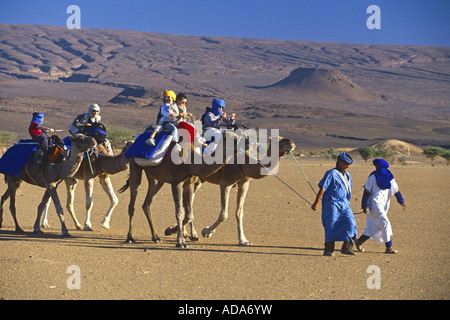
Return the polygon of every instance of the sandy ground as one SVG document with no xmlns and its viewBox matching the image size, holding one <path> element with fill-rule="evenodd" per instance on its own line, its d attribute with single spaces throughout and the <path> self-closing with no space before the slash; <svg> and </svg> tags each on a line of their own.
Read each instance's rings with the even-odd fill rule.
<svg viewBox="0 0 450 320">
<path fill-rule="evenodd" d="M 197 242 L 188 241 L 189 249 L 175 249 L 175 237 L 164 236 L 165 227 L 174 224 L 174 210 L 169 185 L 164 186 L 152 207 L 155 225 L 163 243 L 158 245 L 151 241 L 150 230 L 140 207 L 147 187 L 144 181 L 139 194 L 133 226 L 137 244 L 124 244 L 128 228 L 127 210 L 129 193 L 118 194 L 120 202 L 113 214 L 110 230 L 102 229 L 100 223 L 108 207 L 108 200 L 99 183 L 95 183 L 93 221 L 94 232 L 75 231 L 73 221 L 66 214 L 67 224 L 73 238 L 66 239 L 60 238 L 60 225 L 53 207 L 50 213 L 50 228 L 42 235 L 31 234 L 38 204 L 44 189 L 24 184 L 17 200 L 18 219 L 26 235 L 15 234 L 13 222 L 6 203 L 3 226 L 0 232 L 0 299 L 221 299 L 351 299 L 450 299 L 449 249 L 449 229 L 448 190 L 450 186 L 450 167 L 440 164 L 433 168 L 428 162 L 408 166 L 392 165 L 392 170 L 408 205 L 405 213 L 393 198 L 389 215 L 393 226 L 393 243 L 399 253 L 395 255 L 384 255 L 384 244 L 368 241 L 365 246 L 366 252 L 353 256 L 345 256 L 337 252 L 335 257 L 322 257 L 324 235 L 319 212 L 313 212 L 306 203 L 272 176 L 252 183 L 246 202 L 245 229 L 247 238 L 254 243 L 249 247 L 237 246 L 237 230 L 234 216 L 236 193 L 231 194 L 230 218 L 222 224 L 211 238 L 202 238 Z M 197 194 L 195 204 L 195 221 L 198 233 L 217 218 L 220 203 L 218 186 L 207 184 Z M 285 158 L 280 165 L 279 177 L 312 202 L 315 196 L 293 161 Z M 352 205 L 354 211 L 358 213 L 363 184 L 373 167 L 359 161 L 349 169 L 354 181 Z M 327 169 L 334 167 L 331 160 L 304 160 L 301 165 L 311 181 L 315 186 Z M 69 289 L 66 282 L 72 275 L 66 272 L 71 265 L 79 266 L 81 289 Z M 373 274 L 369 266 L 379 267 L 381 289 L 368 289 L 367 281 Z M 77 191 L 76 208 L 79 220 L 84 221 L 84 192 L 81 183 Z M 112 179 L 116 190 L 124 184 L 127 172 L 115 175 Z M 360 236 L 365 224 L 365 214 L 357 214 L 356 219 Z M 63 184 L 59 194 L 64 204 L 66 197 Z M 1 181 L 0 192 L 4 192 L 7 186 Z"/>
</svg>

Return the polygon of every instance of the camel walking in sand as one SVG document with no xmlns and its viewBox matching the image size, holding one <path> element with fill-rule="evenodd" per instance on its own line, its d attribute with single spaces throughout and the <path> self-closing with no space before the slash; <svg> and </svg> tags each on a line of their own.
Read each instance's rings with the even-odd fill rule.
<svg viewBox="0 0 450 320">
<path fill-rule="evenodd" d="M 46 190 L 41 202 L 38 207 L 38 212 L 33 231 L 35 233 L 42 233 L 40 226 L 40 219 L 43 211 L 49 198 L 53 200 L 57 213 L 61 223 L 62 235 L 68 238 L 70 235 L 66 227 L 64 219 L 64 212 L 59 200 L 56 189 L 59 183 L 64 179 L 70 177 L 76 173 L 79 168 L 83 158 L 83 153 L 87 150 L 95 148 L 97 144 L 94 138 L 80 134 L 71 137 L 72 143 L 72 148 L 69 156 L 66 161 L 56 164 L 48 163 L 44 163 L 38 166 L 35 172 L 31 173 L 27 170 L 28 162 L 18 177 L 9 175 L 5 175 L 5 179 L 8 185 L 8 188 L 1 198 L 0 203 L 0 228 L 3 220 L 3 207 L 6 200 L 10 197 L 10 209 L 15 225 L 15 231 L 21 233 L 25 232 L 20 227 L 17 221 L 15 204 L 16 198 L 16 193 L 22 181 L 45 188 Z"/>
<path fill-rule="evenodd" d="M 205 237 L 211 237 L 219 225 L 223 222 L 228 219 L 228 207 L 230 191 L 235 186 L 237 186 L 237 202 L 236 215 L 239 245 L 251 245 L 251 242 L 245 237 L 243 224 L 244 210 L 244 205 L 250 182 L 253 179 L 260 179 L 266 177 L 270 173 L 258 163 L 251 162 L 247 150 L 245 153 L 245 163 L 240 164 L 236 161 L 227 164 L 215 173 L 206 177 L 201 178 L 195 182 L 194 193 L 199 189 L 204 181 L 215 184 L 220 185 L 221 209 L 218 219 L 210 226 L 203 229 L 201 234 Z M 277 139 L 279 144 L 279 148 L 278 163 L 283 156 L 295 149 L 295 145 L 292 140 L 279 137 L 272 138 Z M 191 225 L 191 239 L 197 239 L 197 234 L 192 222 Z M 174 227 L 170 227 L 166 229 L 165 235 L 170 235 L 174 233 Z M 261 163 L 266 163 L 266 160 L 261 160 Z M 269 146 L 268 157 L 271 148 Z"/>
<path fill-rule="evenodd" d="M 114 209 L 117 205 L 119 201 L 114 191 L 111 181 L 110 176 L 117 173 L 127 170 L 129 167 L 129 159 L 125 158 L 125 154 L 133 142 L 127 141 L 120 154 L 114 156 L 103 147 L 99 145 L 96 150 L 96 155 L 88 159 L 84 158 L 77 172 L 71 177 L 64 179 L 67 190 L 67 203 L 66 207 L 73 220 L 77 230 L 92 231 L 91 217 L 91 213 L 93 206 L 93 198 L 94 182 L 97 176 L 104 191 L 107 195 L 110 201 L 110 206 L 106 214 L 101 223 L 102 227 L 109 229 L 111 216 Z M 86 218 L 84 224 L 84 228 L 78 221 L 74 209 L 75 190 L 79 179 L 84 181 L 86 200 Z M 51 200 L 49 198 L 42 220 L 41 227 L 49 227 L 47 216 Z"/>
<path fill-rule="evenodd" d="M 237 135 L 232 132 L 224 132 L 220 141 L 213 155 L 218 152 L 222 152 L 223 157 L 211 164 L 207 164 L 202 157 L 201 163 L 196 163 L 193 158 L 195 151 L 194 146 L 190 144 L 191 156 L 191 160 L 189 164 L 186 162 L 180 164 L 176 164 L 171 160 L 164 159 L 160 165 L 143 167 L 138 165 L 133 157 L 130 162 L 130 175 L 126 185 L 118 192 L 123 192 L 130 186 L 130 201 L 128 210 L 129 216 L 129 230 L 127 238 L 127 242 L 135 242 L 132 233 L 132 220 L 134 213 L 134 209 L 138 188 L 141 183 L 143 170 L 146 174 L 149 185 L 144 203 L 142 207 L 148 221 L 152 234 L 152 240 L 160 243 L 160 239 L 154 230 L 150 212 L 150 206 L 154 197 L 164 183 L 171 183 L 172 190 L 172 194 L 175 205 L 175 213 L 177 224 L 177 242 L 175 246 L 185 248 L 187 247 L 183 234 L 183 226 L 193 220 L 192 205 L 194 194 L 194 187 L 195 177 L 205 177 L 213 174 L 225 165 L 236 153 L 235 143 L 237 140 Z M 227 149 L 231 138 L 233 141 L 233 152 Z"/>
</svg>

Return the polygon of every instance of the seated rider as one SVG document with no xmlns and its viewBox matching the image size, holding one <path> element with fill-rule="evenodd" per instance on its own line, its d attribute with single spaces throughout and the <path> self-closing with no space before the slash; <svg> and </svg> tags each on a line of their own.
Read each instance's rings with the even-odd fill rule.
<svg viewBox="0 0 450 320">
<path fill-rule="evenodd" d="M 99 123 L 101 120 L 100 111 L 100 107 L 96 104 L 91 104 L 89 108 L 87 113 L 79 114 L 75 119 L 71 125 L 70 124 L 69 132 L 73 135 L 80 133 L 85 135 L 89 132 L 90 126 L 94 123 Z"/>
<path fill-rule="evenodd" d="M 192 117 L 193 114 L 192 113 L 188 113 L 187 110 L 186 103 L 187 105 L 187 98 L 185 94 L 179 93 L 176 97 L 176 101 L 175 103 L 178 109 L 180 118 L 179 117 L 179 122 L 184 122 L 186 121 L 186 117 Z"/>
<path fill-rule="evenodd" d="M 83 113 L 78 115 L 70 126 L 69 130 L 70 134 L 74 135 L 80 133 L 85 135 L 89 134 L 95 137 L 95 135 L 89 133 L 92 126 L 102 126 L 100 122 L 101 120 L 100 111 L 100 107 L 96 104 L 91 104 L 89 108 L 87 113 Z M 113 153 L 111 146 L 111 144 L 108 139 L 104 138 L 100 142 L 96 137 L 96 140 L 99 145 L 103 143 L 105 149 L 107 154 L 112 155 Z M 105 138 L 106 136 L 106 132 L 103 132 Z"/>
<path fill-rule="evenodd" d="M 227 114 L 223 111 L 225 108 L 225 101 L 217 99 L 213 99 L 212 104 L 211 111 L 204 113 L 203 133 L 210 129 L 219 132 L 222 125 L 229 126 L 234 125 L 235 121 L 235 113 L 231 114 L 230 118 L 227 118 Z"/>
<path fill-rule="evenodd" d="M 44 118 L 44 113 L 33 113 L 32 121 L 29 126 L 29 133 L 33 141 L 37 142 L 39 143 L 41 152 L 37 161 L 38 164 L 42 163 L 45 154 L 47 153 L 50 142 L 50 138 L 46 134 L 44 131 L 49 131 L 53 134 L 55 129 L 42 126 Z"/>
<path fill-rule="evenodd" d="M 161 116 L 157 126 L 150 136 L 146 141 L 146 144 L 153 146 L 155 145 L 155 139 L 156 134 L 163 130 L 169 131 L 175 141 L 178 141 L 178 133 L 177 126 L 179 121 L 183 121 L 188 116 L 192 116 L 192 114 L 186 112 L 186 105 L 187 99 L 184 94 L 180 94 L 176 97 L 174 92 L 166 90 L 163 97 L 164 99 L 164 103 L 161 107 Z M 174 97 L 177 100 L 174 104 Z"/>
</svg>

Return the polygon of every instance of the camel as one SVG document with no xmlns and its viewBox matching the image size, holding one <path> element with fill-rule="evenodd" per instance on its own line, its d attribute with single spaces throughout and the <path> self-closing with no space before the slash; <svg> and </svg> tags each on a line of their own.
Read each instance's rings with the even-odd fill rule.
<svg viewBox="0 0 450 320">
<path fill-rule="evenodd" d="M 129 159 L 125 158 L 125 154 L 133 142 L 127 141 L 120 154 L 114 156 L 110 153 L 100 144 L 96 150 L 96 156 L 90 158 L 91 164 L 90 167 L 88 158 L 84 158 L 77 172 L 71 177 L 64 179 L 67 190 L 67 208 L 73 220 L 77 230 L 93 231 L 90 219 L 93 202 L 93 197 L 94 181 L 98 176 L 101 186 L 110 199 L 110 206 L 106 214 L 101 223 L 102 227 L 109 229 L 112 212 L 119 202 L 112 185 L 110 176 L 128 169 L 129 167 Z M 75 189 L 79 179 L 84 181 L 86 200 L 86 219 L 83 227 L 78 221 L 75 213 L 73 204 L 75 195 Z M 51 201 L 49 198 L 42 222 L 41 227 L 49 227 L 47 217 L 48 209 Z"/>
<path fill-rule="evenodd" d="M 228 202 L 231 188 L 237 185 L 238 188 L 236 216 L 238 232 L 239 245 L 248 246 L 252 244 L 245 236 L 244 232 L 243 223 L 244 212 L 243 208 L 250 181 L 253 179 L 260 179 L 266 177 L 268 172 L 259 164 L 251 163 L 247 151 L 246 153 L 245 164 L 237 164 L 237 161 L 231 164 L 227 164 L 215 173 L 206 177 L 203 177 L 196 182 L 194 188 L 194 194 L 201 187 L 202 182 L 206 181 L 215 184 L 220 185 L 221 201 L 221 211 L 217 220 L 211 226 L 207 227 L 202 230 L 202 236 L 210 238 L 218 226 L 228 218 Z M 295 144 L 289 139 L 279 137 L 275 137 L 279 142 L 279 154 L 278 161 L 289 152 L 295 149 Z M 198 238 L 193 224 L 191 222 L 191 239 Z M 165 235 L 170 235 L 174 233 L 174 227 L 170 227 L 166 229 Z M 261 163 L 266 163 L 262 159 Z"/>
<path fill-rule="evenodd" d="M 72 143 L 72 149 L 69 156 L 66 161 L 56 164 L 48 163 L 44 163 L 38 166 L 36 170 L 32 173 L 27 170 L 28 162 L 18 177 L 9 175 L 5 175 L 5 179 L 8 185 L 8 188 L 1 198 L 0 203 L 0 228 L 3 220 L 3 207 L 6 200 L 10 197 L 10 209 L 15 225 L 15 232 L 24 233 L 17 222 L 15 205 L 16 197 L 16 193 L 22 181 L 45 188 L 46 190 L 41 202 L 38 207 L 38 212 L 33 231 L 35 233 L 42 233 L 40 226 L 40 219 L 43 211 L 49 198 L 52 198 L 59 218 L 61 223 L 62 237 L 71 237 L 66 227 L 64 219 L 64 212 L 59 200 L 56 189 L 60 182 L 64 179 L 73 176 L 79 168 L 83 158 L 83 153 L 87 150 L 95 148 L 97 144 L 94 138 L 80 134 L 71 137 Z"/>
<path fill-rule="evenodd" d="M 215 153 L 220 150 L 223 156 L 221 160 L 210 164 L 205 163 L 203 157 L 201 163 L 197 163 L 191 159 L 190 164 L 186 163 L 176 164 L 170 160 L 164 159 L 161 164 L 154 166 L 139 166 L 133 157 L 130 161 L 130 176 L 126 185 L 118 192 L 123 192 L 130 186 L 130 200 L 128 209 L 129 217 L 129 230 L 126 241 L 129 243 L 135 242 L 132 232 L 132 221 L 137 193 L 142 177 L 142 171 L 145 171 L 149 185 L 144 203 L 142 207 L 149 224 L 154 242 L 160 242 L 160 239 L 154 230 L 150 212 L 150 206 L 154 197 L 164 183 L 171 183 L 172 190 L 172 194 L 175 205 L 175 213 L 177 224 L 176 228 L 178 232 L 177 238 L 176 247 L 187 248 L 183 233 L 183 225 L 192 221 L 193 217 L 192 208 L 194 183 L 197 177 L 204 177 L 213 174 L 225 165 L 236 153 L 236 148 L 233 147 L 233 153 L 227 152 L 227 145 L 226 141 L 233 140 L 233 146 L 238 136 L 232 132 L 224 132 L 220 141 L 217 146 Z M 194 146 L 190 144 L 192 159 L 195 151 Z M 185 212 L 182 211 L 184 206 Z"/>
</svg>

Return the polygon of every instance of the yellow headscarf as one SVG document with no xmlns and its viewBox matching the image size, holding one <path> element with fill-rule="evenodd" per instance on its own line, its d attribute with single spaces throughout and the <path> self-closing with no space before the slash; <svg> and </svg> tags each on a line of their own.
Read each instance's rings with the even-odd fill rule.
<svg viewBox="0 0 450 320">
<path fill-rule="evenodd" d="M 164 97 L 168 96 L 173 98 L 174 102 L 176 99 L 176 95 L 174 91 L 170 90 L 165 90 L 164 93 L 163 97 Z"/>
</svg>

